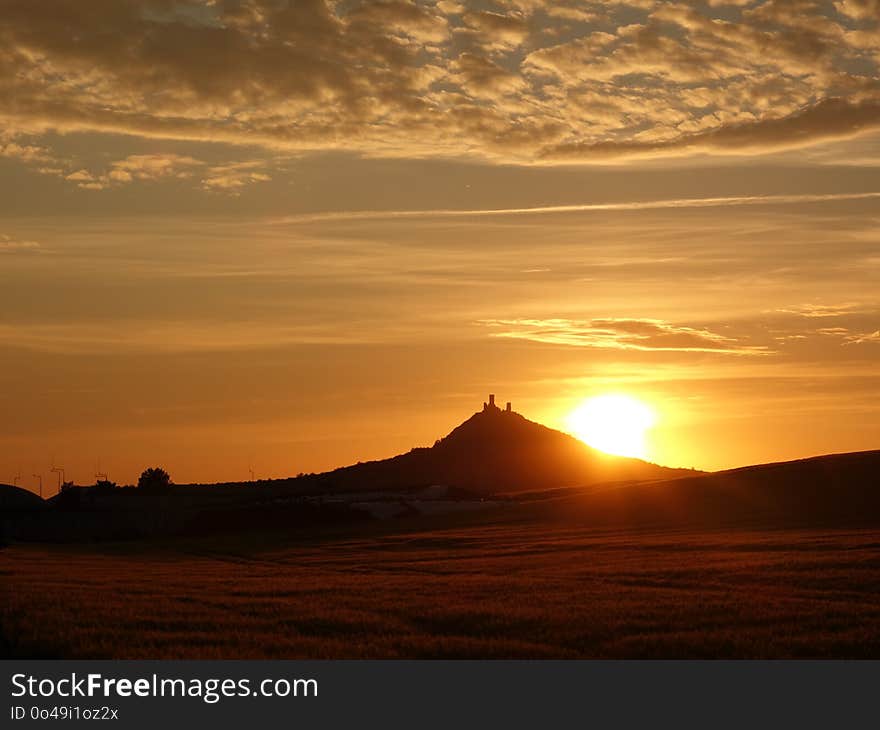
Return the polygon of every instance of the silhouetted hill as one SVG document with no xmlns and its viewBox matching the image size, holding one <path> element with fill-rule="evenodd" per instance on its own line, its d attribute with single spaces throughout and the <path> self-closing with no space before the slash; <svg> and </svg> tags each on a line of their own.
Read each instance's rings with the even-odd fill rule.
<svg viewBox="0 0 880 730">
<path fill-rule="evenodd" d="M 27 490 L 12 485 L 0 484 L 0 511 L 22 511 L 37 510 L 45 507 L 44 501 L 37 495 Z"/>
<path fill-rule="evenodd" d="M 583 518 L 620 527 L 655 524 L 718 526 L 748 523 L 777 526 L 835 526 L 880 524 L 880 451 L 868 451 L 815 457 L 793 461 L 752 466 L 687 478 L 597 489 L 575 496 L 570 494 L 559 502 L 567 512 L 573 509 Z"/>
<path fill-rule="evenodd" d="M 114 539 L 170 534 L 198 534 L 349 526 L 386 514 L 447 514 L 450 524 L 464 518 L 453 507 L 488 509 L 487 519 L 553 518 L 620 529 L 662 526 L 701 528 L 742 525 L 818 527 L 880 525 L 880 451 L 832 455 L 781 463 L 759 465 L 710 474 L 662 467 L 636 459 L 611 456 L 589 447 L 573 437 L 488 404 L 429 448 L 417 448 L 396 457 L 288 479 L 209 485 L 173 485 L 161 491 L 132 488 L 72 487 L 47 502 L 24 490 L 0 484 L 0 537 L 47 540 Z M 447 504 L 425 503 L 430 499 L 447 500 Z M 477 498 L 495 494 L 503 496 L 484 500 Z M 444 489 L 423 489 L 442 484 Z"/>
<path fill-rule="evenodd" d="M 393 489 L 441 484 L 486 494 L 570 486 L 579 486 L 611 481 L 657 479 L 695 473 L 688 470 L 670 469 L 637 459 L 612 456 L 591 448 L 572 436 L 531 421 L 517 413 L 490 406 L 471 417 L 429 448 L 419 448 L 392 458 L 344 467 L 316 477 L 328 490 Z"/>
</svg>

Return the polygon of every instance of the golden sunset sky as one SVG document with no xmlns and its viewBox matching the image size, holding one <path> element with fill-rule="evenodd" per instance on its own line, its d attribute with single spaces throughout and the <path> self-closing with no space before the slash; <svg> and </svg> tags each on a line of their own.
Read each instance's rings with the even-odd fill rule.
<svg viewBox="0 0 880 730">
<path fill-rule="evenodd" d="M 704 2 L 507 0 L 502 2 L 290 0 L 0 0 L 0 482 L 54 483 L 53 462 L 82 484 L 102 470 L 121 483 L 132 482 L 146 465 L 163 465 L 177 482 L 277 477 L 387 456 L 432 442 L 479 408 L 490 390 L 532 419 L 560 428 L 584 398 L 608 392 L 629 394 L 657 411 L 648 456 L 661 464 L 712 469 L 880 446 L 880 1 L 708 0 Z"/>
</svg>

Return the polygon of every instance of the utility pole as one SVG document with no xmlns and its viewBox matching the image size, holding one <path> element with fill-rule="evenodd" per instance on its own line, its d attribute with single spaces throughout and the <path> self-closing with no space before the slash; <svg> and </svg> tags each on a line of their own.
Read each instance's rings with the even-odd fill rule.
<svg viewBox="0 0 880 730">
<path fill-rule="evenodd" d="M 101 460 L 99 457 L 95 462 L 95 475 L 96 481 L 109 481 L 109 477 L 107 471 L 102 471 L 101 466 Z"/>
<path fill-rule="evenodd" d="M 41 500 L 43 497 L 43 479 L 41 474 L 33 474 L 33 476 L 39 480 L 39 493 Z"/>
<path fill-rule="evenodd" d="M 53 466 L 51 469 L 52 472 L 56 472 L 58 475 L 58 491 L 60 494 L 62 484 L 64 480 L 65 474 L 64 468 L 60 467 Z"/>
<path fill-rule="evenodd" d="M 13 486 L 18 486 L 18 483 L 21 478 L 21 473 L 17 472 L 14 476 Z"/>
</svg>

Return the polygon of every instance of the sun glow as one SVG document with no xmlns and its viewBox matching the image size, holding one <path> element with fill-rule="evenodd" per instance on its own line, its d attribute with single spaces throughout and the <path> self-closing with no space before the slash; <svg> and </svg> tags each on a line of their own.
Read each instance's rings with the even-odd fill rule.
<svg viewBox="0 0 880 730">
<path fill-rule="evenodd" d="M 578 438 L 593 447 L 610 454 L 646 459 L 648 455 L 646 435 L 657 421 L 655 411 L 643 402 L 630 396 L 621 394 L 604 394 L 586 400 L 568 416 L 567 422 L 569 430 Z"/>
</svg>

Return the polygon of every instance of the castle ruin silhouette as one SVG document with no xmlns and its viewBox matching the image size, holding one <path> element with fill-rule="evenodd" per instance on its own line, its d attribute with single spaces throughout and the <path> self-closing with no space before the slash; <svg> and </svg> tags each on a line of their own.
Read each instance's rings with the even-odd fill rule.
<svg viewBox="0 0 880 730">
<path fill-rule="evenodd" d="M 495 403 L 495 394 L 489 394 L 489 398 L 488 402 L 483 402 L 483 412 L 496 411 L 501 411 Z M 512 406 L 511 402 L 506 402 L 505 413 L 512 413 Z"/>
</svg>

